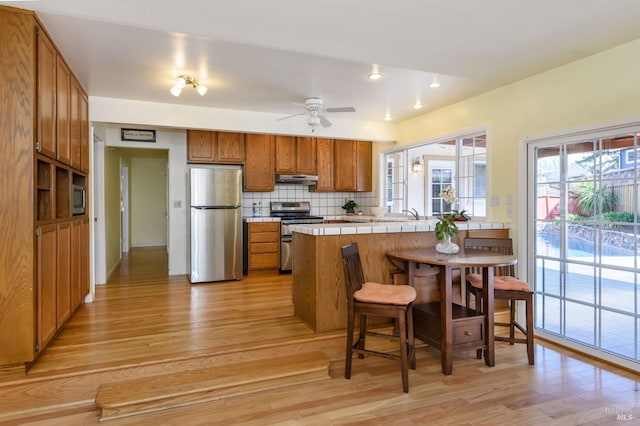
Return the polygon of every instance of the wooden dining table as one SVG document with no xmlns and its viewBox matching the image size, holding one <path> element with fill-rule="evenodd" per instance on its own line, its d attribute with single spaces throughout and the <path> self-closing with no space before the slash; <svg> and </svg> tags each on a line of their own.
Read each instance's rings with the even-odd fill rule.
<svg viewBox="0 0 640 426">
<path fill-rule="evenodd" d="M 485 364 L 490 367 L 495 366 L 494 333 L 494 267 L 512 265 L 518 262 L 515 256 L 494 253 L 483 250 L 461 249 L 457 254 L 444 254 L 437 252 L 433 247 L 424 249 L 411 249 L 391 251 L 386 253 L 387 258 L 398 267 L 398 262 L 404 263 L 404 270 L 407 275 L 407 284 L 414 286 L 414 277 L 417 269 L 422 264 L 436 266 L 441 269 L 439 280 L 440 291 L 439 312 L 440 331 L 434 334 L 439 337 L 439 348 L 441 353 L 442 374 L 452 375 L 452 356 L 455 349 L 465 350 L 474 345 L 479 345 L 484 348 Z M 459 340 L 463 342 L 454 344 L 454 320 L 467 321 L 473 318 L 474 313 L 465 307 L 453 303 L 452 277 L 454 269 L 468 267 L 481 268 L 483 280 L 483 305 L 484 321 L 475 325 L 484 324 L 484 335 L 481 342 L 464 343 L 464 334 L 472 335 L 466 330 Z M 414 309 L 414 328 L 420 330 L 420 325 L 415 323 L 425 316 L 419 316 L 420 305 L 415 305 Z M 416 337 L 422 337 L 416 333 Z"/>
</svg>

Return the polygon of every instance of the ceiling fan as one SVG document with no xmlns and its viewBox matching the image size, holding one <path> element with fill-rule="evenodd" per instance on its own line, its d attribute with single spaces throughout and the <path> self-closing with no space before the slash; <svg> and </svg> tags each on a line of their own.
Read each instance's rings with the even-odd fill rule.
<svg viewBox="0 0 640 426">
<path fill-rule="evenodd" d="M 355 112 L 355 107 L 344 107 L 324 108 L 323 103 L 323 99 L 318 97 L 310 97 L 305 99 L 303 106 L 307 111 L 279 118 L 277 121 L 288 119 L 294 117 L 308 114 L 308 125 L 312 127 L 313 132 L 318 124 L 324 127 L 329 127 L 333 124 L 320 112 L 324 111 L 329 113 L 342 112 Z"/>
</svg>

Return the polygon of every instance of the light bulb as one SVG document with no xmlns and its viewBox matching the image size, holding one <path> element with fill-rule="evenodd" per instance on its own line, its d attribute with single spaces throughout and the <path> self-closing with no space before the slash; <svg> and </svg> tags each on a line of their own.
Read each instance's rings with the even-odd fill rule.
<svg viewBox="0 0 640 426">
<path fill-rule="evenodd" d="M 198 85 L 196 88 L 197 92 L 202 96 L 204 96 L 208 89 L 206 86 L 202 85 Z"/>
<path fill-rule="evenodd" d="M 181 90 L 182 89 L 185 87 L 186 83 L 186 81 L 184 77 L 179 77 L 176 81 L 175 86 L 173 86 Z"/>
<path fill-rule="evenodd" d="M 369 79 L 374 81 L 378 80 L 382 78 L 382 74 L 376 71 L 377 72 L 373 72 L 370 74 L 368 76 Z"/>
<path fill-rule="evenodd" d="M 176 97 L 178 97 L 181 93 L 182 89 L 180 88 L 176 85 L 174 85 L 170 90 L 171 94 Z"/>
</svg>

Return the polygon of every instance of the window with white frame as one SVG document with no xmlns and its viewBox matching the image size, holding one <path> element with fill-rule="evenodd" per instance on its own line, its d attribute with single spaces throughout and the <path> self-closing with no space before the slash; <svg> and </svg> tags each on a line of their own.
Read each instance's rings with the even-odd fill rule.
<svg viewBox="0 0 640 426">
<path fill-rule="evenodd" d="M 393 192 L 394 202 L 386 204 L 391 213 L 400 213 L 404 210 L 415 208 L 421 215 L 434 216 L 449 212 L 454 209 L 463 210 L 472 217 L 479 218 L 486 217 L 487 178 L 486 169 L 487 143 L 486 132 L 463 134 L 441 140 L 426 142 L 385 154 L 385 164 L 398 158 L 420 158 L 424 164 L 423 171 L 403 167 L 393 173 L 393 182 L 404 182 L 404 191 Z M 459 204 L 455 206 L 446 205 L 439 195 L 441 190 L 448 186 L 455 188 Z M 403 173 L 403 179 L 398 175 L 399 170 Z M 389 170 L 387 170 L 387 178 L 389 183 Z"/>
</svg>

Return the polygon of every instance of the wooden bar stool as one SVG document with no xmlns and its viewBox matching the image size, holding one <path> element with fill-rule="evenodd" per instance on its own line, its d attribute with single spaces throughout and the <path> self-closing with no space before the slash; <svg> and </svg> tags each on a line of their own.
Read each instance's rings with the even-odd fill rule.
<svg viewBox="0 0 640 426">
<path fill-rule="evenodd" d="M 495 341 L 505 341 L 511 344 L 522 343 L 527 345 L 528 364 L 534 365 L 533 291 L 529 289 L 529 284 L 514 277 L 514 265 L 496 268 L 494 279 L 494 299 L 499 300 L 509 300 L 510 308 L 510 319 L 508 323 L 495 323 L 494 326 L 509 327 L 509 337 L 495 336 Z M 465 249 L 485 250 L 505 254 L 513 254 L 512 240 L 508 238 L 465 238 L 464 243 Z M 470 269 L 466 276 L 466 303 L 468 307 L 471 293 L 476 297 L 476 311 L 481 313 L 482 301 L 482 275 L 475 271 Z M 519 299 L 525 302 L 526 316 L 526 323 L 524 327 L 516 321 L 516 303 Z M 518 338 L 515 334 L 516 329 L 523 333 L 525 338 Z M 481 351 L 478 351 L 478 359 L 481 359 Z"/>
<path fill-rule="evenodd" d="M 345 378 L 350 380 L 353 351 L 358 354 L 358 358 L 363 359 L 365 355 L 373 355 L 400 361 L 402 378 L 403 391 L 408 393 L 408 368 L 416 369 L 413 330 L 413 314 L 412 309 L 416 296 L 415 289 L 407 285 L 388 285 L 372 282 L 365 282 L 357 242 L 341 248 L 344 265 L 344 270 L 348 308 L 348 318 L 345 369 Z M 370 331 L 366 330 L 367 315 L 372 315 L 397 319 L 399 335 L 388 334 Z M 367 335 L 400 341 L 400 355 L 372 350 L 365 349 L 365 339 Z M 356 315 L 359 320 L 359 335 L 354 344 L 354 331 Z"/>
</svg>

